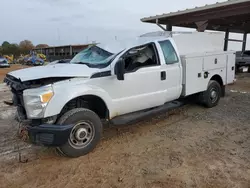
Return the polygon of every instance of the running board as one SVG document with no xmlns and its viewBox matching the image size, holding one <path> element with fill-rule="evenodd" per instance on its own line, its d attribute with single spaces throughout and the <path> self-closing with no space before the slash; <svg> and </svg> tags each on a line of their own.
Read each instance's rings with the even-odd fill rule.
<svg viewBox="0 0 250 188">
<path fill-rule="evenodd" d="M 119 116 L 116 117 L 111 120 L 110 119 L 111 124 L 118 125 L 123 125 L 135 123 L 145 119 L 146 118 L 152 117 L 152 116 L 161 114 L 162 113 L 178 108 L 186 104 L 184 101 L 172 101 L 161 106 L 153 108 L 152 109 L 135 112 Z"/>
</svg>

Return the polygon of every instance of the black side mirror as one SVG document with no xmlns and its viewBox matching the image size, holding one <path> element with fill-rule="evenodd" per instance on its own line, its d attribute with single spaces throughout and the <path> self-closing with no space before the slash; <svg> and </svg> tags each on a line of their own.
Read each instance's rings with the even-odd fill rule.
<svg viewBox="0 0 250 188">
<path fill-rule="evenodd" d="M 124 59 L 119 59 L 116 64 L 115 67 L 115 73 L 117 77 L 118 80 L 124 80 L 125 67 L 125 63 Z"/>
</svg>

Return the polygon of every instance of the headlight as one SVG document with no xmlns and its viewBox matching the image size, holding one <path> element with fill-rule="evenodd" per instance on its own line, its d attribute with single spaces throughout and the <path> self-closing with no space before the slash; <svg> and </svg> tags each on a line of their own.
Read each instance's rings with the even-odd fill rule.
<svg viewBox="0 0 250 188">
<path fill-rule="evenodd" d="M 50 91 L 46 93 L 40 95 L 41 101 L 43 103 L 48 103 L 50 101 L 54 94 L 53 91 Z"/>
<path fill-rule="evenodd" d="M 25 107 L 27 114 L 28 118 L 32 119 L 43 118 L 45 109 L 47 105 L 53 96 L 54 95 L 53 88 L 49 85 L 50 86 L 46 86 L 34 89 L 29 89 L 24 91 L 23 95 Z"/>
</svg>

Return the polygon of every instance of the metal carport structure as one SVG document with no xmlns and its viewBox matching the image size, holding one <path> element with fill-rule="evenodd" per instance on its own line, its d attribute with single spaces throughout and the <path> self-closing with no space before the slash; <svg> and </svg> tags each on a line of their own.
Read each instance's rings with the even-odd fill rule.
<svg viewBox="0 0 250 188">
<path fill-rule="evenodd" d="M 159 15 L 143 18 L 140 20 L 143 22 L 152 23 L 156 24 L 164 30 L 167 31 L 172 31 L 172 26 L 191 28 L 197 29 L 197 31 L 204 32 L 205 30 L 220 31 L 225 32 L 225 37 L 224 50 L 226 51 L 228 48 L 228 41 L 242 42 L 242 51 L 245 51 L 247 38 L 247 34 L 250 33 L 250 0 L 230 0 L 225 2 L 208 5 L 201 7 L 197 7 L 180 11 Z M 229 39 L 229 32 L 239 33 L 243 33 L 243 40 Z M 161 26 L 166 24 L 166 27 Z"/>
</svg>

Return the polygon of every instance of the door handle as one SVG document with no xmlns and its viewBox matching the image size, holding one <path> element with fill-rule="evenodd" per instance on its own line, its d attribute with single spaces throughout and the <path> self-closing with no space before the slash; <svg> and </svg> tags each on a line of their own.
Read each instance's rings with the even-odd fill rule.
<svg viewBox="0 0 250 188">
<path fill-rule="evenodd" d="M 161 80 L 166 80 L 166 73 L 167 72 L 163 71 L 161 73 Z"/>
</svg>

